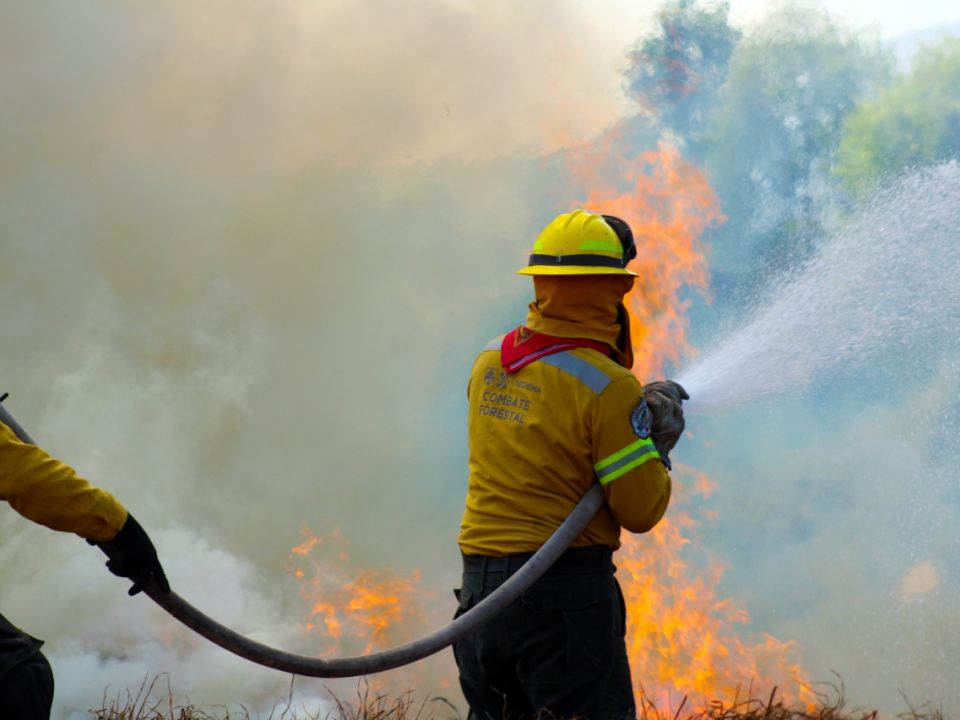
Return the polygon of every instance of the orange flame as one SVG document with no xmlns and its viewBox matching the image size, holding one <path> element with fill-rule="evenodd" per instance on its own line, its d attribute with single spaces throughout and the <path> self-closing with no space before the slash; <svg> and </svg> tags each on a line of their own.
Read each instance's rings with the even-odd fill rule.
<svg viewBox="0 0 960 720">
<path fill-rule="evenodd" d="M 652 704 L 659 709 L 677 708 L 687 696 L 695 713 L 714 705 L 767 693 L 777 686 L 782 700 L 811 702 L 814 698 L 803 670 L 791 661 L 792 644 L 765 635 L 760 641 L 743 641 L 737 629 L 749 623 L 749 614 L 733 600 L 717 598 L 717 588 L 724 570 L 717 562 L 704 569 L 692 567 L 684 553 L 695 537 L 698 522 L 687 508 L 693 496 L 709 497 L 714 487 L 704 474 L 683 466 L 674 472 L 674 499 L 665 519 L 650 533 L 639 538 L 625 533 L 616 560 L 628 610 L 628 649 L 639 703 Z M 617 139 L 610 136 L 607 147 L 574 156 L 571 163 L 575 175 L 587 188 L 585 210 L 623 217 L 633 228 L 639 254 L 630 267 L 640 275 L 625 302 L 630 313 L 636 372 L 642 381 L 663 375 L 665 368 L 694 353 L 687 339 L 687 321 L 684 314 L 691 302 L 680 297 L 685 286 L 708 295 L 706 249 L 700 238 L 707 227 L 724 221 L 717 198 L 702 173 L 684 160 L 675 148 L 665 145 L 626 161 L 608 147 Z"/>
<path fill-rule="evenodd" d="M 706 295 L 708 286 L 706 250 L 700 238 L 706 228 L 723 221 L 717 197 L 700 171 L 685 161 L 674 148 L 663 144 L 658 151 L 648 151 L 631 160 L 622 160 L 607 147 L 600 151 L 580 153 L 570 161 L 573 171 L 589 189 L 583 206 L 590 211 L 619 216 L 629 223 L 634 232 L 638 255 L 629 267 L 640 275 L 627 299 L 636 366 L 649 376 L 662 375 L 667 360 L 674 365 L 694 352 L 686 338 L 687 322 L 684 314 L 691 302 L 680 298 L 685 286 Z M 610 167 L 610 157 L 616 158 L 616 166 Z"/>
<path fill-rule="evenodd" d="M 676 708 L 686 696 L 698 712 L 719 701 L 731 706 L 736 698 L 768 696 L 776 686 L 781 701 L 811 703 L 814 699 L 805 672 L 791 660 L 794 645 L 764 634 L 761 641 L 742 640 L 737 627 L 749 624 L 749 613 L 732 599 L 719 598 L 716 591 L 725 569 L 716 561 L 701 569 L 685 559 L 683 549 L 694 545 L 698 521 L 687 508 L 694 496 L 708 497 L 713 488 L 707 477 L 690 468 L 677 466 L 674 471 L 674 500 L 667 517 L 650 533 L 641 537 L 625 534 L 616 561 L 627 604 L 628 620 L 628 651 L 639 698 L 661 709 Z M 687 479 L 693 479 L 693 488 L 687 489 Z"/>
<path fill-rule="evenodd" d="M 301 595 L 308 604 L 304 627 L 307 654 L 334 657 L 369 654 L 397 646 L 422 636 L 453 615 L 449 603 L 436 601 L 437 593 L 420 587 L 421 573 L 416 569 L 405 577 L 386 569 L 362 569 L 354 564 L 347 549 L 349 544 L 339 529 L 329 534 L 316 536 L 307 529 L 301 530 L 305 541 L 290 550 L 289 569 L 299 582 Z M 451 687 L 451 653 L 440 653 L 415 664 L 363 680 L 364 686 L 378 694 L 405 694 L 415 687 L 417 694 L 443 691 Z M 357 691 L 356 679 L 328 680 L 323 686 L 338 697 L 347 697 Z"/>
<path fill-rule="evenodd" d="M 339 529 L 326 536 L 316 536 L 304 529 L 305 541 L 290 550 L 291 571 L 301 582 L 301 595 L 308 601 L 310 608 L 305 628 L 309 632 L 319 634 L 326 642 L 325 653 L 353 652 L 368 653 L 413 639 L 411 629 L 421 624 L 420 603 L 430 595 L 418 588 L 421 578 L 418 570 L 405 579 L 387 571 L 365 570 L 355 575 L 349 565 L 349 555 L 346 549 L 346 541 Z M 319 547 L 328 551 L 323 557 L 311 554 Z M 333 563 L 325 555 L 336 557 Z"/>
<path fill-rule="evenodd" d="M 651 533 L 638 537 L 626 534 L 616 560 L 628 610 L 628 648 L 639 705 L 656 707 L 664 715 L 687 697 L 687 710 L 694 714 L 751 697 L 767 696 L 775 686 L 782 701 L 811 703 L 815 700 L 803 669 L 791 661 L 794 645 L 769 636 L 744 639 L 739 631 L 750 623 L 747 611 L 733 600 L 717 596 L 723 569 L 721 564 L 696 562 L 688 556 L 699 547 L 696 528 L 711 515 L 692 500 L 709 497 L 715 487 L 705 474 L 681 465 L 674 472 L 674 499 L 666 517 Z M 666 146 L 624 160 L 607 148 L 595 153 L 582 153 L 571 160 L 576 175 L 588 190 L 583 206 L 591 211 L 619 215 L 633 227 L 639 252 L 631 267 L 640 275 L 627 301 L 638 374 L 643 379 L 659 375 L 694 351 L 687 340 L 686 301 L 680 295 L 686 287 L 707 295 L 708 279 L 703 232 L 711 225 L 724 221 L 715 195 L 701 172 L 684 160 L 676 149 Z M 418 588 L 419 572 L 404 579 L 386 572 L 352 572 L 342 535 L 316 536 L 305 530 L 305 541 L 290 550 L 292 569 L 310 606 L 306 630 L 325 639 L 327 653 L 341 653 L 351 638 L 362 644 L 365 653 L 408 640 L 426 626 L 420 609 L 431 594 Z M 321 547 L 339 560 L 333 563 L 314 554 Z"/>
</svg>

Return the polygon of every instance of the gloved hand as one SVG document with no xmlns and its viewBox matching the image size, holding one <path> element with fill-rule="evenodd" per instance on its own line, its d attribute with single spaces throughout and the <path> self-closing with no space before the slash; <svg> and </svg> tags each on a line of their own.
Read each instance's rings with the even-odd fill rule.
<svg viewBox="0 0 960 720">
<path fill-rule="evenodd" d="M 667 469 L 672 469 L 668 455 L 677 443 L 685 428 L 682 406 L 682 401 L 690 398 L 683 387 L 674 381 L 665 381 L 655 381 L 643 386 L 644 399 L 652 414 L 651 437 Z"/>
<path fill-rule="evenodd" d="M 108 557 L 106 568 L 115 575 L 133 580 L 133 585 L 127 593 L 132 596 L 142 591 L 151 579 L 155 579 L 162 591 L 166 593 L 170 592 L 170 587 L 153 545 L 145 531 L 132 515 L 128 514 L 127 519 L 121 529 L 112 540 L 101 543 L 88 542 L 99 546 Z"/>
</svg>

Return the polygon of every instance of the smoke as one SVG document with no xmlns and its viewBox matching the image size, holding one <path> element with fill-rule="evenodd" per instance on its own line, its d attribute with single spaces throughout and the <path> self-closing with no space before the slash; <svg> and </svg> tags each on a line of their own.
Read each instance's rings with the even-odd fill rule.
<svg viewBox="0 0 960 720">
<path fill-rule="evenodd" d="M 513 3 L 430 2 L 412 4 L 338 0 L 320 5 L 291 3 L 268 9 L 254 2 L 128 8 L 105 2 L 78 7 L 57 2 L 41 14 L 26 3 L 14 3 L 5 30 L 5 53 L 22 71 L 6 74 L 5 83 L 24 103 L 8 136 L 41 151 L 37 139 L 53 140 L 57 148 L 94 160 L 116 152 L 154 156 L 172 152 L 182 160 L 234 174 L 243 171 L 261 176 L 272 169 L 307 167 L 319 160 L 350 163 L 421 162 L 447 157 L 487 160 L 519 151 L 531 154 L 598 132 L 625 106 L 617 74 L 627 30 L 609 28 L 574 1 Z M 79 133 L 101 141 L 94 148 L 75 144 Z"/>
<path fill-rule="evenodd" d="M 445 590 L 453 585 L 457 556 L 455 541 L 464 488 L 463 385 L 478 346 L 522 317 L 529 285 L 509 274 L 523 259 L 533 232 L 555 211 L 555 174 L 542 153 L 599 132 L 626 103 L 619 90 L 619 46 L 578 3 L 388 3 L 127 5 L 7 3 L 0 41 L 5 70 L 0 77 L 5 109 L 0 124 L 0 286 L 5 389 L 12 391 L 11 409 L 46 447 L 118 497 L 151 533 L 173 586 L 207 613 L 253 637 L 312 655 L 322 649 L 300 629 L 307 610 L 285 565 L 304 525 L 320 533 L 342 527 L 357 567 L 388 567 L 403 575 L 418 567 Z M 104 687 L 120 693 L 164 672 L 178 698 L 268 708 L 289 690 L 289 678 L 241 662 L 193 638 L 103 569 L 100 554 L 76 539 L 44 531 L 7 511 L 2 523 L 3 613 L 44 640 L 57 677 L 55 716 L 79 716 L 100 703 Z M 299 681 L 296 692 L 306 702 L 322 695 L 320 684 Z M 438 601 L 430 622 L 448 618 L 451 603 Z"/>
</svg>

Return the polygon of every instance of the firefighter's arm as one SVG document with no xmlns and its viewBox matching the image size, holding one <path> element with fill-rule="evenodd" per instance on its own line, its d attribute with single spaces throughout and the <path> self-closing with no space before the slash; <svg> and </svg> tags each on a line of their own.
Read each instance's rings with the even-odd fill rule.
<svg viewBox="0 0 960 720">
<path fill-rule="evenodd" d="M 608 506 L 617 522 L 624 528 L 636 534 L 650 531 L 662 518 L 669 502 L 671 491 L 670 477 L 649 434 L 648 418 L 644 416 L 642 387 L 631 375 L 612 382 L 598 398 L 594 423 L 594 469 L 598 480 L 603 486 Z"/>
<path fill-rule="evenodd" d="M 104 542 L 112 540 L 127 520 L 127 510 L 106 491 L 96 488 L 80 476 L 69 466 L 55 459 L 39 447 L 23 442 L 4 424 L 0 422 L 0 500 L 6 501 L 19 513 L 30 520 L 55 530 L 71 532 L 96 542 Z"/>
</svg>

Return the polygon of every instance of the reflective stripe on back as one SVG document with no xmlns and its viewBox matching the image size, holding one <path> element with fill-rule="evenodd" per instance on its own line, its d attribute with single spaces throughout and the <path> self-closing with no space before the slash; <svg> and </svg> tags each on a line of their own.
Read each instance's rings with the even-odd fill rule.
<svg viewBox="0 0 960 720">
<path fill-rule="evenodd" d="M 485 346 L 481 352 L 485 351 L 500 350 L 504 339 L 505 335 L 500 335 L 492 340 Z"/>
<path fill-rule="evenodd" d="M 570 351 L 566 351 L 547 356 L 538 361 L 552 366 L 578 379 L 595 393 L 600 394 L 611 383 L 611 378 L 604 372 L 588 362 L 574 355 Z"/>
</svg>

